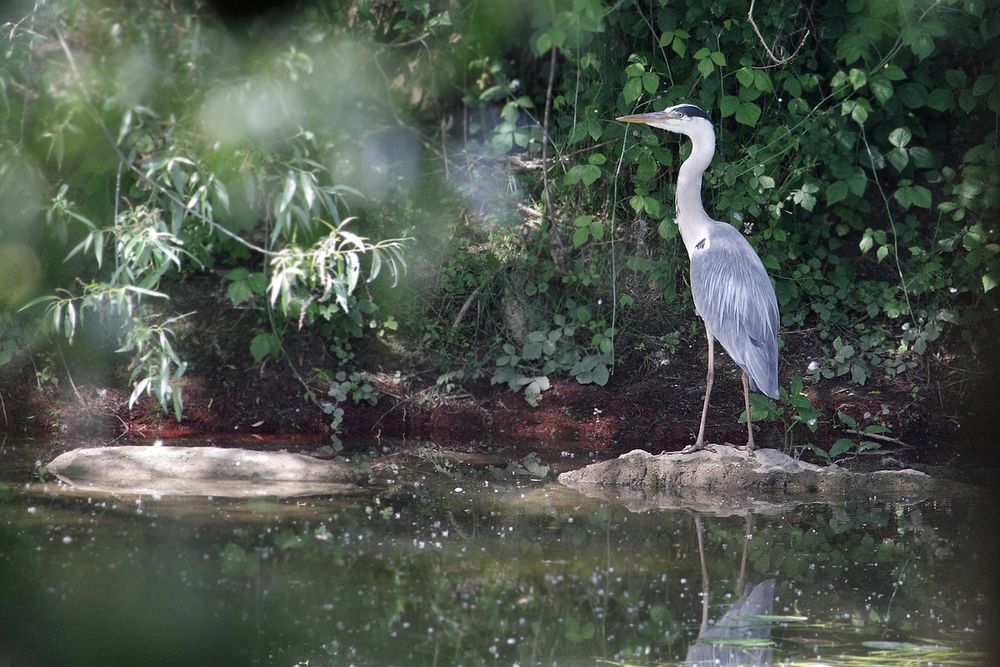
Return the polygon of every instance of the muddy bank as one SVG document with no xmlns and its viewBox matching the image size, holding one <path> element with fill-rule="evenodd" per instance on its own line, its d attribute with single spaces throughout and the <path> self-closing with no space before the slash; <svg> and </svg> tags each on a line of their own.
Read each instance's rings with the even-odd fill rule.
<svg viewBox="0 0 1000 667">
<path fill-rule="evenodd" d="M 344 403 L 344 440 L 388 437 L 443 441 L 502 441 L 544 448 L 619 454 L 639 447 L 654 452 L 677 450 L 692 441 L 700 411 L 702 382 L 687 377 L 701 372 L 695 367 L 687 374 L 674 367 L 668 372 L 618 372 L 605 387 L 555 379 L 537 409 L 527 405 L 520 395 L 481 382 L 468 387 L 468 394 L 421 400 L 423 386 L 395 386 L 387 373 L 373 374 L 373 381 L 382 393 L 376 405 Z M 305 441 L 326 438 L 330 432 L 328 418 L 319 407 L 304 400 L 302 386 L 272 379 L 247 377 L 238 383 L 191 377 L 184 380 L 184 418 L 180 422 L 162 413 L 154 402 L 144 399 L 130 411 L 125 390 L 116 386 L 37 387 L 33 377 L 22 376 L 1 389 L 7 412 L 0 430 L 16 435 L 105 438 L 109 439 L 211 437 L 218 439 L 255 437 L 264 445 L 275 439 Z M 926 443 L 929 426 L 927 415 L 907 392 L 888 388 L 869 388 L 828 382 L 806 389 L 814 403 L 828 417 L 842 410 L 862 420 L 881 421 L 892 427 L 892 436 L 901 442 Z M 738 443 L 745 441 L 744 427 L 737 422 L 742 403 L 738 378 L 731 372 L 733 382 L 717 381 L 707 428 L 712 441 Z M 766 447 L 782 447 L 782 427 L 775 423 L 761 423 L 757 442 Z M 827 444 L 840 436 L 824 421 L 812 441 Z M 883 450 L 899 449 L 886 442 Z"/>
</svg>

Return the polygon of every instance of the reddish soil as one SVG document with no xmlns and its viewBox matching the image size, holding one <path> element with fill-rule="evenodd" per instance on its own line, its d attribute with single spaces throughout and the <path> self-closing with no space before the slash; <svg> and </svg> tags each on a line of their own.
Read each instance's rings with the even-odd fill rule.
<svg viewBox="0 0 1000 667">
<path fill-rule="evenodd" d="M 468 388 L 467 396 L 419 402 L 421 386 L 402 389 L 388 381 L 388 373 L 375 373 L 375 382 L 383 392 L 377 406 L 345 404 L 344 439 L 403 438 L 449 443 L 522 445 L 550 452 L 568 451 L 615 455 L 638 447 L 649 451 L 678 450 L 694 440 L 702 403 L 704 353 L 687 351 L 660 368 L 628 368 L 618 371 L 605 388 L 557 378 L 537 409 L 528 405 L 521 395 L 481 382 Z M 251 368 L 211 379 L 189 376 L 183 385 L 185 412 L 182 422 L 162 413 L 156 403 L 145 399 L 129 411 L 124 387 L 73 387 L 67 382 L 39 389 L 30 368 L 13 377 L 0 378 L 0 394 L 4 399 L 4 430 L 15 435 L 54 435 L 66 441 L 81 438 L 115 439 L 199 438 L 217 441 L 254 439 L 267 446 L 324 441 L 329 435 L 328 419 L 319 408 L 303 399 L 303 386 L 273 369 L 261 376 Z M 928 411 L 917 404 L 906 390 L 893 387 L 858 387 L 848 382 L 825 381 L 806 392 L 827 418 L 842 410 L 864 423 L 868 413 L 890 426 L 893 439 L 923 445 L 928 441 Z M 709 441 L 742 444 L 746 438 L 745 427 L 736 421 L 742 407 L 742 392 L 735 366 L 720 354 L 707 429 Z M 758 445 L 782 447 L 782 426 L 763 422 L 756 433 Z M 811 441 L 826 447 L 841 435 L 824 421 Z M 902 449 L 896 454 L 908 460 L 926 453 L 924 448 Z M 882 451 L 900 449 L 897 443 L 884 442 Z"/>
<path fill-rule="evenodd" d="M 42 377 L 60 376 L 57 385 L 36 380 L 41 363 L 30 360 L 0 368 L 0 433 L 56 437 L 63 441 L 171 438 L 199 438 L 219 442 L 256 439 L 264 446 L 324 442 L 330 433 L 328 416 L 305 396 L 304 375 L 321 399 L 324 382 L 308 375 L 313 367 L 337 368 L 321 336 L 289 336 L 285 358 L 260 365 L 248 357 L 249 340 L 260 325 L 249 312 L 227 305 L 216 281 L 192 279 L 179 286 L 173 301 L 178 312 L 195 312 L 178 338 L 190 365 L 183 381 L 184 419 L 178 422 L 145 397 L 132 411 L 127 406 L 129 380 L 120 355 L 100 360 L 80 349 L 51 359 Z M 375 406 L 346 403 L 342 437 L 348 443 L 382 437 L 427 440 L 466 449 L 485 444 L 527 447 L 554 454 L 565 451 L 612 455 L 639 448 L 651 451 L 677 450 L 693 442 L 701 412 L 706 352 L 699 337 L 656 366 L 639 352 L 626 359 L 605 387 L 581 385 L 570 379 L 554 378 L 539 407 L 530 407 L 521 396 L 481 380 L 448 397 L 434 394 L 434 369 L 421 374 L 405 370 L 416 365 L 385 353 L 358 355 L 357 365 L 368 370 L 382 396 Z M 969 382 L 970 372 L 955 369 L 955 359 L 945 358 L 894 383 L 881 380 L 860 388 L 846 379 L 825 380 L 805 390 L 824 417 L 815 435 L 799 425 L 797 435 L 825 448 L 844 434 L 829 423 L 841 409 L 863 425 L 881 421 L 892 429 L 879 451 L 905 461 L 931 460 L 941 463 L 968 447 L 957 443 L 956 434 L 965 433 L 967 443 L 991 444 L 996 412 L 988 402 L 971 409 L 961 397 L 989 396 L 989 373 L 983 373 L 981 386 Z M 745 443 L 745 427 L 736 421 L 744 405 L 737 367 L 720 351 L 706 434 L 709 442 Z M 785 336 L 781 381 L 786 387 L 791 373 L 805 368 L 816 351 L 808 336 Z M 781 448 L 785 443 L 781 423 L 758 423 L 757 445 Z"/>
</svg>

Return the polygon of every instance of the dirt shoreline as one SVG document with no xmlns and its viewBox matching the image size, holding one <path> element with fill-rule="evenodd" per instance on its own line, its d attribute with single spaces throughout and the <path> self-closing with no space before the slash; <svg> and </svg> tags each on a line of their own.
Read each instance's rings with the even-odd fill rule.
<svg viewBox="0 0 1000 667">
<path fill-rule="evenodd" d="M 467 392 L 430 401 L 420 386 L 393 387 L 386 372 L 371 375 L 382 393 L 377 405 L 341 403 L 345 411 L 342 438 L 347 442 L 386 438 L 428 441 L 465 447 L 497 443 L 553 452 L 568 451 L 614 456 L 638 448 L 655 453 L 678 450 L 693 440 L 700 414 L 702 383 L 696 379 L 698 359 L 691 360 L 689 369 L 672 368 L 668 373 L 639 368 L 621 371 L 604 388 L 556 378 L 537 408 L 529 406 L 520 395 L 482 381 L 466 388 Z M 184 381 L 184 419 L 179 422 L 146 399 L 129 411 L 126 392 L 120 387 L 65 382 L 39 387 L 29 366 L 13 379 L 8 375 L 0 385 L 5 417 L 0 429 L 10 435 L 45 436 L 62 439 L 93 438 L 119 442 L 140 439 L 204 438 L 219 442 L 254 439 L 262 448 L 323 441 L 330 436 L 329 420 L 319 407 L 304 400 L 302 387 L 273 372 L 253 382 L 235 383 L 193 374 Z M 961 447 L 955 447 L 950 420 L 918 403 L 904 387 L 876 386 L 859 387 L 848 382 L 824 381 L 805 390 L 824 417 L 811 441 L 825 448 L 845 434 L 830 422 L 839 409 L 866 423 L 880 421 L 891 427 L 890 441 L 882 441 L 879 454 L 908 462 L 947 463 Z M 717 378 L 707 430 L 712 442 L 743 444 L 745 429 L 737 420 L 743 400 L 734 370 L 726 368 Z M 780 423 L 760 423 L 758 445 L 780 449 L 784 444 Z"/>
</svg>

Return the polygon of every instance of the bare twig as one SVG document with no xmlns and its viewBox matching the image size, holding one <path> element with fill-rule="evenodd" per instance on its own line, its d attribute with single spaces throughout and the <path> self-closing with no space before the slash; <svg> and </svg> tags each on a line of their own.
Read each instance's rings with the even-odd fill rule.
<svg viewBox="0 0 1000 667">
<path fill-rule="evenodd" d="M 773 64 L 772 66 L 780 66 L 785 64 L 795 58 L 803 46 L 811 31 L 807 29 L 798 45 L 790 55 L 784 58 L 778 58 L 767 44 L 754 19 L 753 15 L 755 0 L 751 0 L 748 12 L 747 19 L 757 37 Z"/>
<path fill-rule="evenodd" d="M 532 218 L 542 218 L 543 216 L 542 212 L 534 208 L 528 206 L 522 203 L 517 203 L 517 209 Z"/>
<path fill-rule="evenodd" d="M 460 324 L 469 308 L 478 295 L 481 293 L 486 284 L 484 283 L 478 286 L 468 297 L 460 309 L 452 325 L 452 329 L 456 329 Z"/>
<path fill-rule="evenodd" d="M 7 415 L 5 406 L 5 402 L 3 398 L 2 392 L 0 392 L 0 408 L 2 408 L 3 416 L 6 430 L 9 431 L 9 423 Z"/>
<path fill-rule="evenodd" d="M 543 188 L 545 203 L 544 221 L 548 222 L 550 237 L 550 252 L 560 273 L 563 268 L 563 248 L 561 239 L 555 219 L 552 213 L 549 184 L 548 170 L 549 121 L 555 74 L 557 49 L 551 46 L 550 67 L 543 120 L 542 164 Z"/>
<path fill-rule="evenodd" d="M 905 448 L 915 448 L 915 446 L 909 445 L 897 438 L 880 434 L 866 433 L 866 432 L 853 429 L 845 429 L 845 432 L 850 434 L 881 441 L 892 443 Z"/>
</svg>

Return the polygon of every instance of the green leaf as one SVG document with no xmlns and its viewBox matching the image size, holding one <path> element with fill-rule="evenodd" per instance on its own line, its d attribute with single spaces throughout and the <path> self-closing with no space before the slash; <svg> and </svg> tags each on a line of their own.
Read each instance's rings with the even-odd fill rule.
<svg viewBox="0 0 1000 667">
<path fill-rule="evenodd" d="M 677 235 L 678 231 L 677 226 L 672 221 L 662 220 L 659 224 L 657 230 L 659 236 L 666 240 L 671 240 Z"/>
<path fill-rule="evenodd" d="M 924 147 L 916 146 L 908 150 L 916 166 L 924 169 L 933 167 L 936 162 L 934 155 L 930 150 Z"/>
<path fill-rule="evenodd" d="M 737 110 L 735 115 L 737 122 L 754 128 L 762 115 L 761 107 L 754 103 L 750 102 L 741 102 Z"/>
<path fill-rule="evenodd" d="M 624 99 L 627 104 L 632 104 L 638 100 L 641 97 L 643 88 L 641 77 L 636 77 L 628 80 L 624 87 L 623 94 Z"/>
<path fill-rule="evenodd" d="M 912 137 L 911 131 L 907 128 L 903 127 L 899 127 L 892 131 L 889 136 L 889 142 L 894 146 L 900 148 L 906 147 L 909 143 Z"/>
<path fill-rule="evenodd" d="M 755 80 L 755 76 L 753 71 L 745 67 L 736 72 L 736 77 L 739 83 L 745 87 L 749 87 L 753 85 Z M 801 92 L 801 87 L 799 89 Z M 787 89 L 787 82 L 786 87 Z"/>
<path fill-rule="evenodd" d="M 260 333 L 252 340 L 249 348 L 252 356 L 255 362 L 259 363 L 269 356 L 273 355 L 282 347 L 279 339 L 271 333 Z"/>
<path fill-rule="evenodd" d="M 720 67 L 724 67 L 726 64 L 726 59 L 723 53 L 719 51 L 715 51 L 710 54 L 710 57 L 714 64 Z"/>
<path fill-rule="evenodd" d="M 894 148 L 886 155 L 886 159 L 891 163 L 896 170 L 901 172 L 907 165 L 909 161 L 909 155 L 903 148 Z"/>
<path fill-rule="evenodd" d="M 842 423 L 848 428 L 857 430 L 857 423 L 855 419 L 848 414 L 842 411 L 838 411 L 836 415 L 838 419 Z"/>
<path fill-rule="evenodd" d="M 847 198 L 848 192 L 848 185 L 846 181 L 836 181 L 828 187 L 826 194 L 826 198 L 828 205 L 833 205 Z"/>
<path fill-rule="evenodd" d="M 604 236 L 605 227 L 599 222 L 595 221 L 590 224 L 590 233 L 592 238 L 598 241 L 602 240 Z"/>
<path fill-rule="evenodd" d="M 878 262 L 880 263 L 888 256 L 889 252 L 889 246 L 885 245 L 881 245 L 878 249 L 876 253 L 876 257 Z"/>
<path fill-rule="evenodd" d="M 736 113 L 740 100 L 737 96 L 722 96 L 719 102 L 719 107 L 721 115 L 724 118 L 731 116 Z"/>
<path fill-rule="evenodd" d="M 774 91 L 773 85 L 769 75 L 763 70 L 754 70 L 753 73 L 754 83 L 754 87 L 761 92 L 769 93 Z"/>
<path fill-rule="evenodd" d="M 963 89 L 967 83 L 967 75 L 963 70 L 955 69 L 948 69 L 945 73 L 945 78 L 949 85 L 956 89 Z"/>
<path fill-rule="evenodd" d="M 590 231 L 589 227 L 579 227 L 574 230 L 572 237 L 572 241 L 575 247 L 580 247 L 589 240 L 590 235 Z"/>
<path fill-rule="evenodd" d="M 707 58 L 698 62 L 697 68 L 699 72 L 703 77 L 707 77 L 711 75 L 714 71 L 715 67 L 711 59 Z"/>
<path fill-rule="evenodd" d="M 885 78 L 881 76 L 876 76 L 870 80 L 869 85 L 876 99 L 883 104 L 889 100 L 893 95 L 894 92 L 892 84 Z"/>
<path fill-rule="evenodd" d="M 647 72 L 642 77 L 642 84 L 647 93 L 652 94 L 656 93 L 659 86 L 659 76 L 651 72 Z"/>
<path fill-rule="evenodd" d="M 996 76 L 992 74 L 984 74 L 977 77 L 977 78 L 973 85 L 972 92 L 974 96 L 981 96 L 985 95 L 992 90 L 996 82 Z"/>
<path fill-rule="evenodd" d="M 995 288 L 1000 283 L 1000 279 L 992 273 L 987 273 L 983 275 L 981 280 L 984 292 L 988 292 Z"/>
<path fill-rule="evenodd" d="M 835 458 L 849 451 L 854 445 L 852 440 L 845 438 L 841 438 L 834 442 L 829 451 L 830 458 Z"/>
<path fill-rule="evenodd" d="M 864 366 L 860 364 L 853 364 L 851 368 L 851 378 L 854 383 L 860 385 L 864 385 L 868 377 L 868 373 Z"/>
<path fill-rule="evenodd" d="M 872 231 L 870 228 L 865 231 L 859 244 L 859 248 L 862 253 L 866 253 L 873 247 L 874 241 Z M 834 344 L 835 348 L 839 347 L 835 340 Z"/>
</svg>

